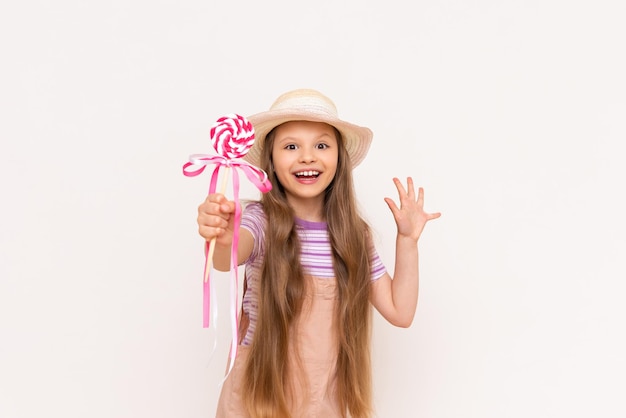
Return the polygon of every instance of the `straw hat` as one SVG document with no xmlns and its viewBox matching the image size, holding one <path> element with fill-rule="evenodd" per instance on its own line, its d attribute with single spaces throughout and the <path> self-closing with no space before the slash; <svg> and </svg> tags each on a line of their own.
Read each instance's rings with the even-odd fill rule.
<svg viewBox="0 0 626 418">
<path fill-rule="evenodd" d="M 255 141 L 253 146 L 243 158 L 254 165 L 259 165 L 261 152 L 267 134 L 278 125 L 291 121 L 304 121 L 323 122 L 335 127 L 342 135 L 346 149 L 351 161 L 352 167 L 356 167 L 365 157 L 369 148 L 373 135 L 372 131 L 368 128 L 355 125 L 339 119 L 336 107 L 329 98 L 317 91 L 310 89 L 298 89 L 282 94 L 267 111 L 247 117 L 254 127 L 255 133 Z"/>
</svg>

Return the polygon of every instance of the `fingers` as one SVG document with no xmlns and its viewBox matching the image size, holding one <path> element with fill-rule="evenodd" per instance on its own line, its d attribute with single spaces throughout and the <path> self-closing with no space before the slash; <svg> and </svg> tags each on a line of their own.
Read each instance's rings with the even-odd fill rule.
<svg viewBox="0 0 626 418">
<path fill-rule="evenodd" d="M 217 209 L 221 212 L 225 214 L 232 213 L 235 209 L 235 205 L 234 201 L 229 201 L 224 195 L 219 193 L 215 193 L 208 196 L 203 204 L 215 204 L 209 207 L 213 207 Z"/>
<path fill-rule="evenodd" d="M 228 218 L 229 214 L 234 212 L 235 208 L 235 202 L 227 200 L 225 196 L 221 194 L 210 194 L 205 200 L 198 208 L 198 212 L 211 215 L 220 216 Z"/>
<path fill-rule="evenodd" d="M 402 197 L 406 195 L 406 191 L 400 180 L 394 176 L 393 181 L 397 189 L 400 199 L 402 199 Z"/>
<path fill-rule="evenodd" d="M 439 218 L 441 215 L 441 213 L 439 212 L 434 213 L 428 214 L 427 220 L 431 220 Z"/>
<path fill-rule="evenodd" d="M 412 177 L 408 177 L 407 180 L 408 197 L 411 199 L 414 199 L 415 197 L 414 185 Z"/>
<path fill-rule="evenodd" d="M 400 200 L 400 208 L 389 198 L 385 198 L 385 200 L 394 214 L 401 210 L 406 203 L 410 206 L 416 204 L 420 211 L 423 211 L 424 201 L 424 187 L 419 187 L 417 191 L 417 200 L 415 194 L 415 186 L 412 177 L 407 177 L 407 188 L 405 189 L 402 183 L 399 179 L 394 177 L 393 180 L 398 192 Z M 428 220 L 437 218 L 441 216 L 441 213 L 435 213 L 431 214 L 425 214 Z"/>
<path fill-rule="evenodd" d="M 198 214 L 197 221 L 200 235 L 209 240 L 222 235 L 228 227 L 231 220 L 231 214 L 235 209 L 235 203 L 227 200 L 223 194 L 210 194 L 198 208 Z"/>
<path fill-rule="evenodd" d="M 423 211 L 424 201 L 424 188 L 420 187 L 418 192 L 418 196 L 417 203 L 418 207 Z M 429 221 L 440 217 L 441 216 L 441 212 L 429 213 L 425 213 L 424 211 L 424 213 L 426 217 L 426 221 Z"/>
<path fill-rule="evenodd" d="M 405 189 L 402 183 L 399 179 L 394 177 L 393 180 L 396 187 L 398 191 L 399 196 L 401 199 L 405 196 L 411 199 L 415 200 L 415 192 L 414 183 L 412 177 L 407 177 L 407 188 Z"/>
</svg>

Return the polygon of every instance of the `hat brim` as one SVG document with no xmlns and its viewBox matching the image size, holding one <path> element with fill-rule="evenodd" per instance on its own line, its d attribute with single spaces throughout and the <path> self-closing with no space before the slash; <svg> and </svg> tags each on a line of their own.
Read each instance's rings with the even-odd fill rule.
<svg viewBox="0 0 626 418">
<path fill-rule="evenodd" d="M 363 161 L 369 149 L 373 137 L 373 133 L 369 128 L 356 125 L 328 115 L 320 115 L 290 110 L 270 110 L 247 117 L 254 127 L 255 133 L 255 141 L 253 146 L 244 157 L 245 160 L 257 167 L 260 163 L 261 151 L 263 147 L 267 134 L 276 127 L 284 123 L 292 121 L 300 121 L 323 122 L 335 127 L 341 134 L 353 168 Z"/>
</svg>

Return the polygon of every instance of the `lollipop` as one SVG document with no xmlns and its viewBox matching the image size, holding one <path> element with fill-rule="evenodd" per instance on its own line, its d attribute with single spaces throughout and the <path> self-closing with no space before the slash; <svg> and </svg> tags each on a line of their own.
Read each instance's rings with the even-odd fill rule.
<svg viewBox="0 0 626 418">
<path fill-rule="evenodd" d="M 219 118 L 210 130 L 210 138 L 213 146 L 218 153 L 223 156 L 231 159 L 244 157 L 252 146 L 255 139 L 254 129 L 251 123 L 244 117 L 236 114 L 232 114 Z"/>
<path fill-rule="evenodd" d="M 223 157 L 229 159 L 238 159 L 244 157 L 252 146 L 255 139 L 255 135 L 253 125 L 244 117 L 237 114 L 229 114 L 218 119 L 210 130 L 210 139 L 213 146 L 217 153 Z M 208 282 L 208 275 L 211 267 L 216 238 L 214 236 L 209 245 L 209 251 L 207 257 L 207 267 L 205 270 L 204 282 Z M 224 194 L 226 187 L 231 164 L 225 164 L 226 169 L 220 193 Z"/>
<path fill-rule="evenodd" d="M 226 168 L 220 193 L 225 193 L 229 175 L 232 167 L 233 181 L 233 199 L 235 203 L 233 239 L 231 249 L 231 264 L 230 268 L 232 277 L 230 289 L 231 297 L 231 321 L 233 341 L 231 343 L 231 358 L 230 367 L 232 368 L 236 354 L 238 337 L 237 297 L 238 283 L 237 250 L 239 238 L 238 231 L 242 213 L 239 198 L 239 177 L 237 169 L 243 171 L 247 178 L 263 193 L 271 190 L 271 185 L 265 172 L 259 168 L 241 159 L 250 149 L 254 143 L 255 138 L 253 126 L 246 118 L 237 114 L 229 114 L 218 119 L 210 130 L 210 138 L 217 155 L 199 154 L 193 154 L 189 157 L 189 161 L 183 165 L 183 174 L 188 177 L 196 176 L 202 173 L 207 165 L 215 165 L 211 178 L 208 194 L 215 193 L 220 169 Z M 216 311 L 209 315 L 211 306 L 215 307 L 215 303 L 211 304 L 212 293 L 209 279 L 216 237 L 205 244 L 205 261 L 203 291 L 203 328 L 209 327 L 210 319 L 216 316 Z M 189 170 L 192 166 L 200 167 L 194 170 Z"/>
</svg>

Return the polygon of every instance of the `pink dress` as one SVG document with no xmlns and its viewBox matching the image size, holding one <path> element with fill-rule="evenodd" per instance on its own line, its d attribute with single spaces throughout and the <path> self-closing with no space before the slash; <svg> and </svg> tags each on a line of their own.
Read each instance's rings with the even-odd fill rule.
<svg viewBox="0 0 626 418">
<path fill-rule="evenodd" d="M 291 375 L 289 381 L 294 382 L 293 397 L 290 401 L 291 417 L 324 418 L 342 417 L 335 389 L 335 370 L 338 343 L 335 316 L 335 308 L 338 298 L 327 231 L 325 223 L 296 220 L 302 249 L 301 259 L 306 276 L 308 289 L 301 314 L 290 336 L 289 353 Z M 233 368 L 223 385 L 218 404 L 216 418 L 248 418 L 242 399 L 242 381 L 256 322 L 258 283 L 263 256 L 265 217 L 260 204 L 250 204 L 243 213 L 242 226 L 250 230 L 255 240 L 255 245 L 250 259 L 246 261 L 246 285 L 242 308 L 243 312 L 240 327 L 241 342 Z M 376 279 L 383 275 L 386 271 L 378 255 L 372 247 L 372 280 Z M 293 360 L 299 357 L 300 362 Z"/>
</svg>

